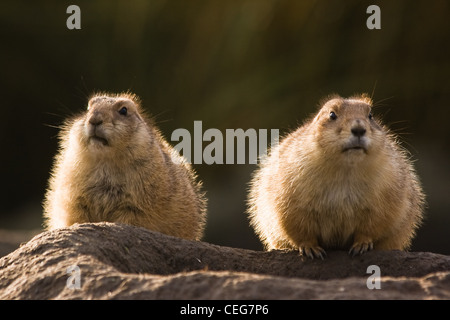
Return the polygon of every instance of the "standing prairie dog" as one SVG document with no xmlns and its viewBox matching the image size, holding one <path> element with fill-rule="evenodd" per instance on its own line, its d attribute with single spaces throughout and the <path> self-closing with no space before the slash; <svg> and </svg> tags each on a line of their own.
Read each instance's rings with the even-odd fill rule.
<svg viewBox="0 0 450 320">
<path fill-rule="evenodd" d="M 80 115 L 65 122 L 60 134 L 60 149 L 56 157 L 44 203 L 44 214 L 48 229 L 69 226 L 76 223 L 108 221 L 124 223 L 143 227 L 177 237 L 199 240 L 202 236 L 206 217 L 206 200 L 192 168 L 164 139 L 153 123 L 144 113 L 136 96 L 131 94 L 119 94 L 115 95 L 97 94 L 89 100 L 88 109 Z"/>
<path fill-rule="evenodd" d="M 372 100 L 364 95 L 345 99 L 335 95 L 324 103 L 316 115 L 282 140 L 262 163 L 252 179 L 249 197 L 249 212 L 250 222 L 267 249 L 298 249 L 303 256 L 324 258 L 326 249 L 347 249 L 351 255 L 361 254 L 372 249 L 380 250 L 407 249 L 423 217 L 424 195 L 411 162 L 393 134 L 372 116 Z"/>
</svg>

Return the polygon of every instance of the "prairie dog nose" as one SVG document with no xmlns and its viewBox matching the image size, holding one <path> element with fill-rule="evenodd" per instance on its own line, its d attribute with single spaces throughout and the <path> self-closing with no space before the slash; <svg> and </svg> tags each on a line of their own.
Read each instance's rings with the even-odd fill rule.
<svg viewBox="0 0 450 320">
<path fill-rule="evenodd" d="M 360 120 L 356 120 L 352 125 L 351 130 L 352 134 L 357 137 L 361 137 L 365 135 L 366 131 L 366 130 L 363 124 L 362 124 Z"/>
<path fill-rule="evenodd" d="M 364 136 L 365 132 L 366 134 L 366 129 L 362 127 L 353 127 L 351 130 L 352 134 L 356 136 L 356 137 L 360 137 Z"/>
<path fill-rule="evenodd" d="M 99 125 L 103 123 L 103 116 L 98 112 L 94 112 L 90 118 L 88 119 L 89 123 L 95 126 Z"/>
</svg>

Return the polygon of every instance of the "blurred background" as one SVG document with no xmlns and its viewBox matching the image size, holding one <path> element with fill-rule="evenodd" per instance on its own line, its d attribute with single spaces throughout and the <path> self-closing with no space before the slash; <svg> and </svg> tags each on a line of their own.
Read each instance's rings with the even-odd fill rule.
<svg viewBox="0 0 450 320">
<path fill-rule="evenodd" d="M 367 91 L 378 105 L 374 113 L 400 135 L 403 145 L 410 151 L 427 195 L 426 219 L 413 243 L 412 250 L 450 254 L 450 79 L 450 2 L 430 0 L 410 1 L 315 1 L 251 0 L 229 1 L 21 1 L 3 0 L 0 5 L 0 101 L 1 105 L 0 128 L 0 227 L 6 235 L 12 230 L 39 230 L 42 225 L 42 201 L 57 145 L 57 128 L 66 117 L 85 109 L 89 95 L 97 91 L 120 92 L 129 90 L 141 97 L 144 106 L 153 116 L 168 141 L 174 129 L 186 128 L 193 134 L 194 120 L 202 120 L 203 131 L 209 128 L 228 129 L 279 129 L 281 136 L 297 127 L 304 119 L 316 110 L 319 100 L 334 92 L 344 97 Z M 248 183 L 257 165 L 204 165 L 193 165 L 202 180 L 209 199 L 207 227 L 204 240 L 216 244 L 258 250 L 263 249 L 249 225 L 245 212 Z M 366 7 L 375 3 L 381 8 L 381 30 L 368 30 Z M 68 30 L 66 8 L 73 3 L 81 8 L 81 30 Z"/>
</svg>

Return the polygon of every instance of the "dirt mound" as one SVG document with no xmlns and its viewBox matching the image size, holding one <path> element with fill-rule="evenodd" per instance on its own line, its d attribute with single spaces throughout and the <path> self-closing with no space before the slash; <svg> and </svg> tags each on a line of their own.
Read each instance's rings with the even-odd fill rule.
<svg viewBox="0 0 450 320">
<path fill-rule="evenodd" d="M 265 252 L 225 247 L 202 242 L 188 241 L 133 226 L 109 223 L 75 225 L 67 228 L 41 233 L 24 245 L 0 260 L 0 299 L 225 299 L 450 299 L 450 257 L 433 253 L 392 251 L 380 252 L 369 252 L 365 255 L 352 258 L 346 252 L 332 251 L 324 261 L 303 259 L 295 252 L 285 252 L 279 251 Z M 381 278 L 376 278 L 376 269 L 367 269 L 373 265 L 380 272 Z M 378 285 L 380 289 L 368 289 Z"/>
</svg>

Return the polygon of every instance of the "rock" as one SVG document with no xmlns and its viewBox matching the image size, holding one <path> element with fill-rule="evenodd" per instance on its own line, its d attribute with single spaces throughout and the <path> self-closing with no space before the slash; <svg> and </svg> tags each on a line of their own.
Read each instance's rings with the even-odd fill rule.
<svg viewBox="0 0 450 320">
<path fill-rule="evenodd" d="M 373 251 L 353 258 L 343 251 L 329 251 L 326 260 L 311 260 L 300 257 L 297 252 L 272 251 L 266 252 L 225 247 L 202 242 L 184 240 L 137 227 L 112 223 L 89 223 L 41 233 L 13 252 L 0 259 L 0 299 L 450 299 L 450 256 L 423 252 Z M 368 290 L 367 281 L 371 283 L 375 275 L 366 271 L 369 265 L 378 265 L 381 274 L 380 289 Z"/>
</svg>

